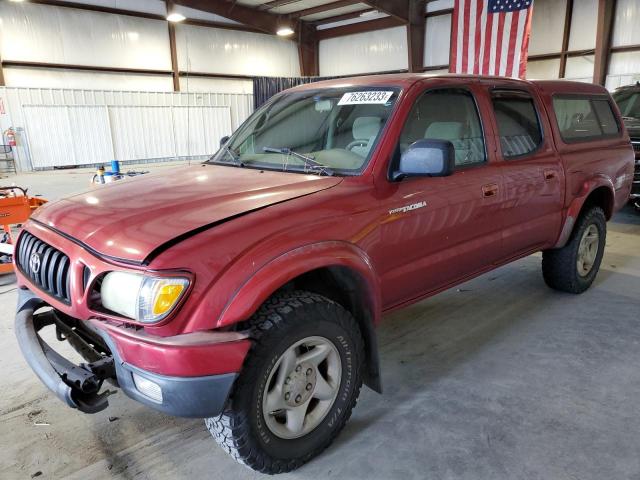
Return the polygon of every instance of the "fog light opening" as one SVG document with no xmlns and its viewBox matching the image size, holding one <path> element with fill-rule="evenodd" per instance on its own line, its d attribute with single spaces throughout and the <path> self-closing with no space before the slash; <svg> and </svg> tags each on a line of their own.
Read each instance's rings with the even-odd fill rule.
<svg viewBox="0 0 640 480">
<path fill-rule="evenodd" d="M 132 373 L 133 378 L 136 388 L 140 393 L 154 401 L 158 403 L 162 403 L 163 399 L 162 391 L 161 387 L 157 384 L 135 373 Z"/>
</svg>

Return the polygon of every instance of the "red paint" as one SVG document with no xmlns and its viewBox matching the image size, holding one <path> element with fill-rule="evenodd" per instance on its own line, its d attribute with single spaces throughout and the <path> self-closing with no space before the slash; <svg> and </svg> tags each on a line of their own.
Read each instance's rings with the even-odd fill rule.
<svg viewBox="0 0 640 480">
<path fill-rule="evenodd" d="M 185 167 L 114 184 L 46 206 L 24 228 L 72 258 L 72 306 L 41 294 L 54 308 L 81 320 L 100 319 L 119 324 L 135 323 L 90 310 L 83 287 L 82 272 L 85 265 L 91 269 L 90 281 L 103 272 L 114 270 L 189 271 L 194 282 L 181 307 L 158 325 L 144 327 L 145 336 L 174 337 L 186 333 L 219 329 L 247 319 L 271 293 L 296 276 L 327 265 L 348 268 L 361 280 L 376 324 L 383 312 L 410 304 L 512 260 L 556 245 L 566 220 L 577 212 L 591 191 L 604 185 L 614 198 L 613 211 L 622 207 L 630 192 L 634 156 L 626 132 L 616 138 L 570 145 L 561 141 L 551 106 L 553 93 L 607 94 L 603 87 L 567 82 L 529 82 L 487 77 L 457 76 L 439 77 L 407 74 L 337 80 L 298 87 L 302 90 L 342 84 L 396 86 L 403 91 L 368 165 L 359 177 L 322 177 L 219 166 Z M 425 90 L 440 87 L 466 88 L 475 96 L 484 129 L 488 163 L 459 170 L 447 178 L 416 178 L 394 183 L 387 180 L 389 162 L 412 104 Z M 131 364 L 160 373 L 190 376 L 239 370 L 250 342 L 245 339 L 194 348 L 141 341 L 112 333 L 124 358 Z M 502 159 L 489 93 L 493 87 L 527 89 L 539 109 L 545 140 L 535 153 L 521 160 Z M 148 265 L 133 265 L 107 256 L 140 262 L 160 246 L 182 234 L 197 229 L 201 232 L 175 242 L 152 258 Z M 427 207 L 392 215 L 389 211 L 424 200 Z M 483 186 L 497 185 L 496 195 L 483 197 Z M 19 272 L 18 283 L 37 291 Z M 46 226 L 52 226 L 77 240 L 78 244 Z M 217 222 L 211 229 L 201 227 Z"/>
</svg>

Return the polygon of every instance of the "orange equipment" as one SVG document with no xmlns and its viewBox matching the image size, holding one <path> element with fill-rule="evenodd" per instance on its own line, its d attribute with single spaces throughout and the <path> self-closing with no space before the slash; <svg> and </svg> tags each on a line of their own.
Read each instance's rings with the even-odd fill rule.
<svg viewBox="0 0 640 480">
<path fill-rule="evenodd" d="M 48 201 L 42 198 L 30 197 L 27 194 L 27 190 L 16 186 L 9 187 L 0 187 L 0 222 L 2 229 L 0 243 L 9 244 L 13 243 L 12 238 L 11 225 L 20 224 L 24 223 L 30 216 L 35 209 Z M 9 273 L 13 271 L 13 263 L 5 261 L 8 253 L 0 256 L 5 260 L 0 262 L 0 274 Z"/>
</svg>

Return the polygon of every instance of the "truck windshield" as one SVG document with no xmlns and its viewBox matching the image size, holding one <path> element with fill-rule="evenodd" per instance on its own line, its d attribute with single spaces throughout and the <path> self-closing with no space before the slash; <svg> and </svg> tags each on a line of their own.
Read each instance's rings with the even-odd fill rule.
<svg viewBox="0 0 640 480">
<path fill-rule="evenodd" d="M 353 175 L 361 172 L 369 159 L 394 106 L 399 93 L 398 89 L 380 87 L 376 88 L 351 87 L 309 90 L 284 93 L 275 97 L 253 114 L 211 159 L 210 163 L 330 175 L 336 174 Z"/>
<path fill-rule="evenodd" d="M 640 92 L 637 91 L 633 92 L 626 92 L 622 91 L 614 94 L 614 99 L 617 103 L 623 117 L 629 117 L 637 119 L 640 119 Z"/>
</svg>

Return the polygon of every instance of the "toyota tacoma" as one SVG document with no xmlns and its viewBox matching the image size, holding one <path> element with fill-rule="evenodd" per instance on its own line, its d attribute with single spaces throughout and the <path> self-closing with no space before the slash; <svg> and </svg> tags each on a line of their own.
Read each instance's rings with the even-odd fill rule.
<svg viewBox="0 0 640 480">
<path fill-rule="evenodd" d="M 25 225 L 17 241 L 14 258 L 19 287 L 15 332 L 25 358 L 40 380 L 68 406 L 90 414 L 107 408 L 111 385 L 117 385 L 128 397 L 170 415 L 203 418 L 216 441 L 238 461 L 265 474 L 292 471 L 327 448 L 349 419 L 363 383 L 381 393 L 382 383 L 375 329 L 384 313 L 413 303 L 517 259 L 542 251 L 542 277 L 552 289 L 578 294 L 591 287 L 602 261 L 608 220 L 630 197 L 635 157 L 618 108 L 603 87 L 562 81 L 531 82 L 489 77 L 403 74 L 332 80 L 298 87 L 278 94 L 256 111 L 207 162 L 110 184 L 41 207 Z M 78 363 L 60 353 L 42 338 L 49 326 L 85 359 Z"/>
</svg>

